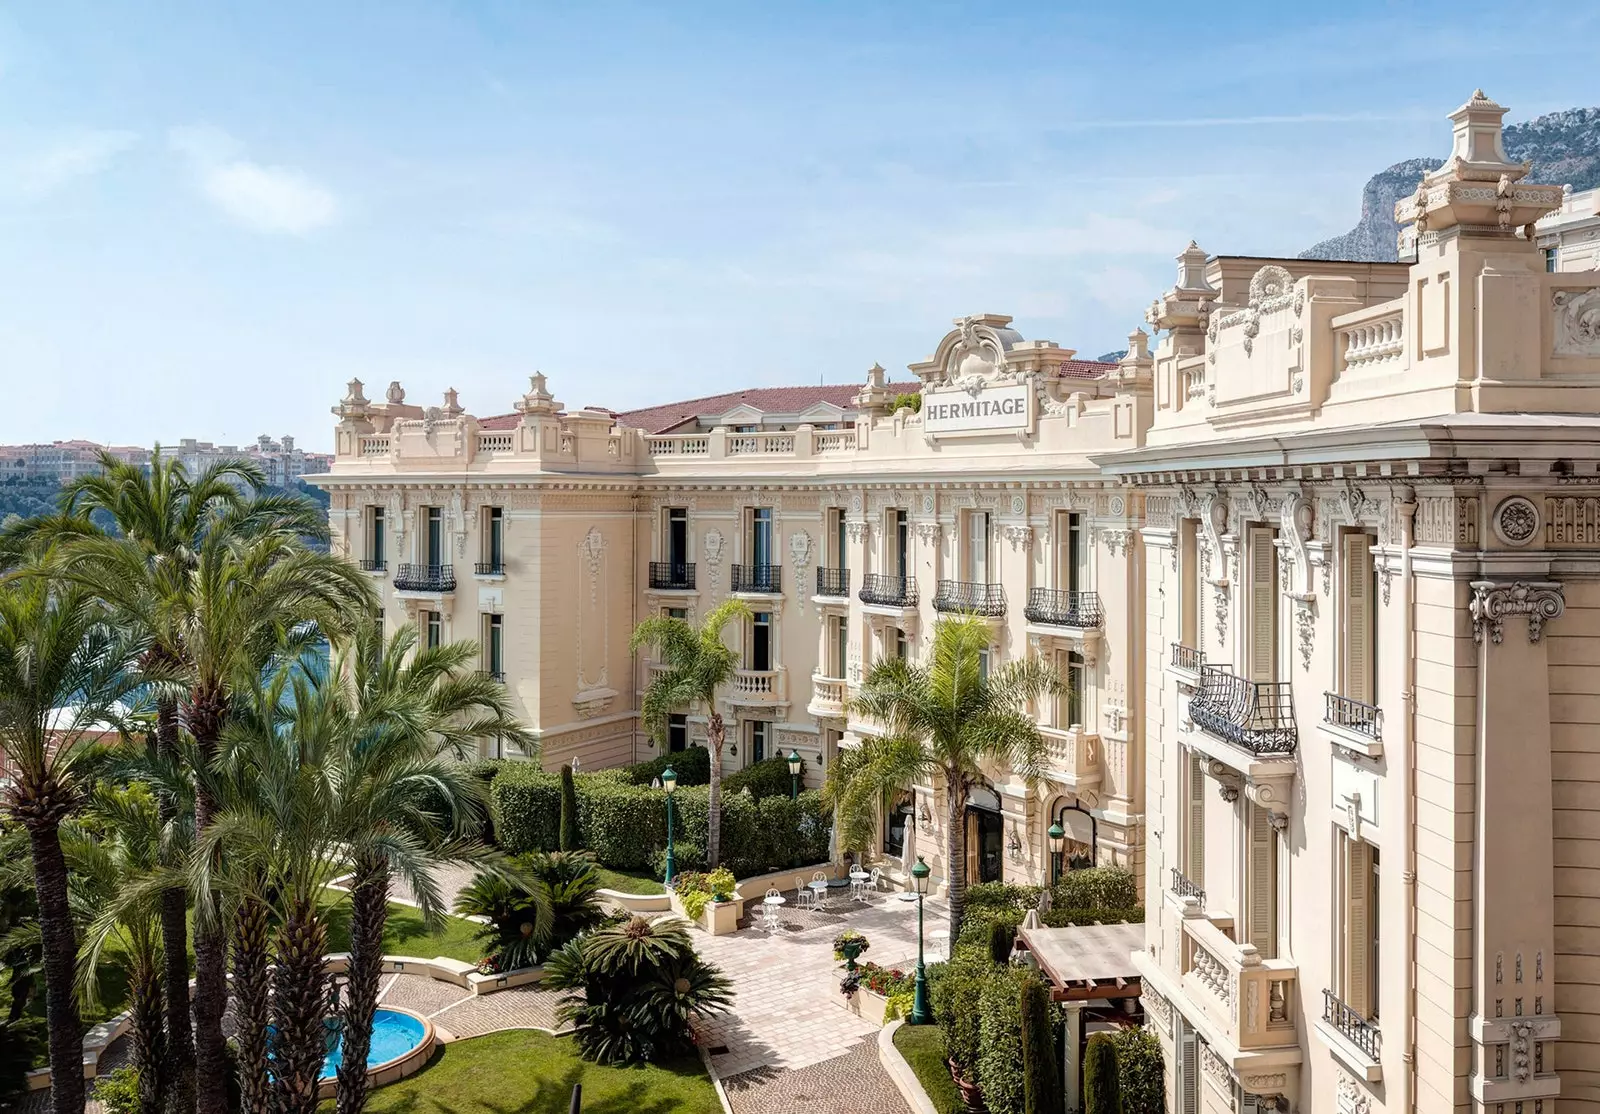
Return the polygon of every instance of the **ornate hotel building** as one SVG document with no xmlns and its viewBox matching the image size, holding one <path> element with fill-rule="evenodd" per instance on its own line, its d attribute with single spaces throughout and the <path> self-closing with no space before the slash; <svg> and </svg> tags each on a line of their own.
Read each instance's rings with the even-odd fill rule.
<svg viewBox="0 0 1600 1114">
<path fill-rule="evenodd" d="M 1083 363 L 1049 341 L 1025 341 L 1005 316 L 963 317 L 904 385 L 873 369 L 865 387 L 753 391 L 648 411 L 561 410 L 538 375 L 510 417 L 474 419 L 447 393 L 442 407 L 368 401 L 356 382 L 341 405 L 330 514 L 339 543 L 382 584 L 389 619 L 415 618 L 433 638 L 476 637 L 542 739 L 543 761 L 608 765 L 652 754 L 635 715 L 650 664 L 629 659 L 627 633 L 642 616 L 667 611 L 695 619 L 729 596 L 749 600 L 756 620 L 733 634 L 746 664 L 724 697 L 730 766 L 798 748 L 813 780 L 842 747 L 875 729 L 844 714 L 847 697 L 876 659 L 921 653 L 940 613 L 978 611 L 993 622 L 993 658 L 1045 654 L 1073 681 L 1074 696 L 1035 710 L 1051 747 L 1050 770 L 1036 785 L 994 768 L 967 818 L 974 849 L 965 864 L 946 864 L 934 786 L 909 786 L 875 850 L 893 864 L 927 852 L 938 876 L 1040 880 L 1050 870 L 1046 830 L 1058 818 L 1089 858 L 1138 869 L 1147 895 L 1146 948 L 1135 954 L 1147 1017 L 1166 1049 L 1169 1107 L 1180 1114 L 1235 1111 L 1545 1114 L 1600 1108 L 1600 272 L 1548 268 L 1534 223 L 1562 206 L 1562 187 L 1528 184 L 1501 146 L 1502 109 L 1479 93 L 1453 114 L 1454 152 L 1397 210 L 1411 264 L 1364 264 L 1179 254 L 1176 282 L 1147 311 L 1158 343 L 1135 331 L 1119 364 Z M 668 746 L 703 740 L 705 709 L 685 709 Z M 920 391 L 920 412 L 894 401 Z"/>
</svg>

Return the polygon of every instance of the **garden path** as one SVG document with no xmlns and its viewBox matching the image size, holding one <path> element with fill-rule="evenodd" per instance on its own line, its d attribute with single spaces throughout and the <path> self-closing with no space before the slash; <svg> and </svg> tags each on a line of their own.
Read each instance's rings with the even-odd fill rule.
<svg viewBox="0 0 1600 1114">
<path fill-rule="evenodd" d="M 852 902 L 841 893 L 815 912 L 786 905 L 784 930 L 745 927 L 733 935 L 715 937 L 695 933 L 697 949 L 733 979 L 736 997 L 732 1009 L 701 1026 L 701 1036 L 736 1114 L 799 1114 L 907 1114 L 908 1108 L 877 1059 L 876 1026 L 845 1009 L 838 993 L 840 966 L 832 957 L 832 939 L 847 927 L 863 933 L 871 943 L 866 958 L 885 966 L 912 967 L 916 953 L 916 905 L 889 894 L 875 895 L 870 906 Z M 930 902 L 927 909 L 929 931 L 945 927 L 942 910 Z"/>
</svg>

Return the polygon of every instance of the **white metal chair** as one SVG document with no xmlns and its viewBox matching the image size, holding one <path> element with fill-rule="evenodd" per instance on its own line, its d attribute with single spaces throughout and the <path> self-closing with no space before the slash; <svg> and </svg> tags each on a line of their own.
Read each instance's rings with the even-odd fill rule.
<svg viewBox="0 0 1600 1114">
<path fill-rule="evenodd" d="M 795 879 L 796 891 L 796 902 L 798 907 L 817 907 L 816 892 L 810 889 L 807 881 L 803 875 L 797 875 Z"/>
<path fill-rule="evenodd" d="M 871 892 L 876 893 L 882 889 L 883 873 L 881 869 L 877 867 L 873 867 L 870 872 L 871 876 L 869 884 Z"/>
<path fill-rule="evenodd" d="M 763 904 L 764 918 L 764 926 L 767 931 L 775 931 L 782 927 L 782 904 L 784 900 L 780 890 L 774 887 L 768 889 L 764 898 L 769 899 L 777 898 L 777 901 L 764 900 Z"/>
</svg>

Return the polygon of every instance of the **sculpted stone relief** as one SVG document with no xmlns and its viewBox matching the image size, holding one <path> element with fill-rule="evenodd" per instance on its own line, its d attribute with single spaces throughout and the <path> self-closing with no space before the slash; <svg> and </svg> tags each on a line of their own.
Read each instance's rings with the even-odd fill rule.
<svg viewBox="0 0 1600 1114">
<path fill-rule="evenodd" d="M 1600 286 L 1583 290 L 1560 290 L 1552 294 L 1552 309 L 1554 321 L 1554 335 L 1553 354 L 1557 356 L 1591 357 L 1600 356 Z"/>
</svg>

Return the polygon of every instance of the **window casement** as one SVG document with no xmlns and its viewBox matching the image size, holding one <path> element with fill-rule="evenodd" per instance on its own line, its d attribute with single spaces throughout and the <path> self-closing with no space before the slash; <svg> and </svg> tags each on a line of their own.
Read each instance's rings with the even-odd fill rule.
<svg viewBox="0 0 1600 1114">
<path fill-rule="evenodd" d="M 898 659 L 904 661 L 909 658 L 909 641 L 905 629 L 897 627 L 893 629 L 894 649 L 895 654 Z"/>
<path fill-rule="evenodd" d="M 1248 654 L 1250 681 L 1269 683 L 1278 680 L 1278 595 L 1276 579 L 1277 555 L 1274 530 L 1266 527 L 1250 527 L 1248 533 L 1248 578 L 1249 635 Z"/>
<path fill-rule="evenodd" d="M 1060 694 L 1056 699 L 1056 727 L 1063 729 L 1084 726 L 1084 702 L 1087 680 L 1087 670 L 1083 655 L 1076 651 L 1057 651 L 1057 670 L 1067 687 L 1067 691 Z"/>
<path fill-rule="evenodd" d="M 889 538 L 892 550 L 887 556 L 887 566 L 891 571 L 890 575 L 902 578 L 909 576 L 909 531 L 907 510 L 901 508 L 889 510 L 890 522 Z"/>
<path fill-rule="evenodd" d="M 746 668 L 752 671 L 764 672 L 772 670 L 772 650 L 773 616 L 771 612 L 762 611 L 753 613 L 751 632 Z"/>
<path fill-rule="evenodd" d="M 483 616 L 482 625 L 482 658 L 485 670 L 495 679 L 504 679 L 504 616 L 498 613 L 488 613 Z"/>
<path fill-rule="evenodd" d="M 374 570 L 384 570 L 386 563 L 387 533 L 384 507 L 375 505 L 368 508 L 367 523 L 367 532 L 365 548 L 368 567 Z"/>
<path fill-rule="evenodd" d="M 678 507 L 664 508 L 665 522 L 665 545 L 664 558 L 674 569 L 687 565 L 689 552 L 688 513 L 686 508 Z"/>
<path fill-rule="evenodd" d="M 1344 638 L 1341 686 L 1341 695 L 1368 705 L 1376 705 L 1376 657 L 1375 618 L 1376 574 L 1371 555 L 1371 537 L 1365 533 L 1349 532 L 1343 535 L 1343 620 Z"/>
<path fill-rule="evenodd" d="M 749 721 L 747 732 L 748 741 L 747 758 L 747 765 L 763 761 L 767 756 L 771 725 L 769 721 Z"/>
<path fill-rule="evenodd" d="M 668 752 L 678 752 L 686 750 L 688 745 L 688 727 L 687 716 L 682 713 L 670 713 L 668 717 L 667 732 Z"/>
<path fill-rule="evenodd" d="M 849 568 L 846 512 L 843 507 L 830 509 L 827 513 L 829 526 L 827 533 L 830 552 L 826 556 L 826 563 L 830 567 L 842 570 Z"/>
<path fill-rule="evenodd" d="M 770 566 L 776 563 L 774 557 L 773 528 L 773 511 L 771 507 L 751 507 L 748 512 L 750 552 L 748 563 L 754 566 Z"/>
<path fill-rule="evenodd" d="M 985 584 L 989 582 L 990 555 L 992 546 L 991 520 L 988 511 L 966 511 L 966 556 L 965 580 L 972 583 Z"/>
<path fill-rule="evenodd" d="M 1345 1005 L 1370 1022 L 1378 1019 L 1379 935 L 1378 900 L 1379 848 L 1351 836 L 1340 827 L 1336 831 L 1337 883 L 1336 906 L 1338 917 L 1335 964 L 1337 992 Z"/>
<path fill-rule="evenodd" d="M 1205 759 L 1199 752 L 1189 751 L 1184 818 L 1184 874 L 1194 886 L 1203 889 L 1205 885 L 1205 836 L 1206 786 Z"/>
<path fill-rule="evenodd" d="M 828 620 L 831 635 L 829 645 L 830 657 L 827 663 L 827 676 L 842 680 L 848 659 L 848 619 L 843 616 L 831 616 Z"/>
<path fill-rule="evenodd" d="M 1262 958 L 1276 958 L 1278 954 L 1278 835 L 1271 822 L 1271 812 L 1250 801 L 1246 814 L 1245 928 L 1244 939 L 1254 945 Z"/>
<path fill-rule="evenodd" d="M 883 848 L 884 854 L 895 858 L 903 857 L 905 853 L 906 834 L 908 825 L 914 812 L 914 806 L 909 798 L 902 797 L 885 813 Z"/>
<path fill-rule="evenodd" d="M 424 611 L 425 644 L 427 648 L 438 648 L 442 643 L 442 613 L 437 611 Z"/>
<path fill-rule="evenodd" d="M 687 621 L 688 613 L 687 608 L 681 607 L 664 607 L 661 612 L 664 617 L 677 619 Z"/>
<path fill-rule="evenodd" d="M 1187 1022 L 1180 1020 L 1181 1033 L 1178 1044 L 1178 1114 L 1200 1114 L 1200 1094 L 1198 1034 Z"/>
<path fill-rule="evenodd" d="M 1201 649 L 1201 610 L 1199 602 L 1198 522 L 1194 519 L 1183 519 L 1180 523 L 1178 544 L 1180 548 L 1180 600 L 1182 644 L 1192 649 Z"/>
<path fill-rule="evenodd" d="M 1082 591 L 1088 580 L 1087 561 L 1088 555 L 1087 532 L 1083 514 L 1076 512 L 1066 512 L 1065 546 L 1060 552 L 1061 565 L 1058 571 L 1058 586 L 1067 591 L 1073 592 Z"/>
<path fill-rule="evenodd" d="M 436 568 L 444 565 L 444 540 L 442 508 L 435 506 L 424 508 L 424 559 L 423 563 L 432 568 Z"/>
<path fill-rule="evenodd" d="M 986 648 L 979 651 L 979 670 L 980 678 L 986 681 L 990 675 L 992 664 L 992 651 Z"/>
</svg>

